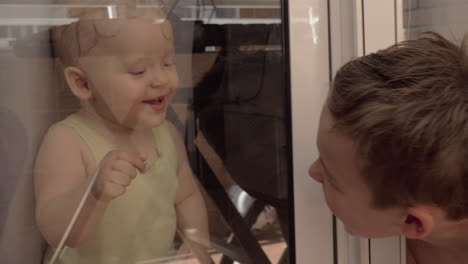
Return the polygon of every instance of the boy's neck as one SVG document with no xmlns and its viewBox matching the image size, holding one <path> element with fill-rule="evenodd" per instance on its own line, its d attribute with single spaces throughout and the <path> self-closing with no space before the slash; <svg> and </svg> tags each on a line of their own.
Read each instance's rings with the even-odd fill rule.
<svg viewBox="0 0 468 264">
<path fill-rule="evenodd" d="M 408 240 L 408 246 L 414 255 L 416 255 L 416 259 L 424 259 L 428 261 L 422 261 L 417 264 L 436 263 L 435 260 L 457 260 L 457 263 L 468 263 L 468 219 L 460 221 L 447 221 L 442 223 L 428 236 L 421 240 Z"/>
<path fill-rule="evenodd" d="M 443 221 L 445 222 L 440 223 L 438 227 L 436 227 L 433 233 L 427 237 L 427 242 L 437 245 L 440 247 L 448 247 L 452 249 L 457 249 L 459 246 L 468 256 L 468 219 L 464 219 L 459 221 L 447 220 Z"/>
</svg>

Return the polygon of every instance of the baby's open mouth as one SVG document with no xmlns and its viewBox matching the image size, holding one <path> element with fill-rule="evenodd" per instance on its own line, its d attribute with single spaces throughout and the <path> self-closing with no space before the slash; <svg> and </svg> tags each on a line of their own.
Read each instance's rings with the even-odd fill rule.
<svg viewBox="0 0 468 264">
<path fill-rule="evenodd" d="M 165 98 L 164 96 L 161 96 L 155 99 L 147 100 L 143 101 L 143 103 L 155 105 L 161 104 L 163 103 Z"/>
<path fill-rule="evenodd" d="M 152 99 L 142 101 L 142 103 L 149 105 L 153 110 L 157 111 L 161 111 L 165 109 L 167 105 L 166 103 L 167 99 L 167 96 L 159 96 L 159 97 Z"/>
</svg>

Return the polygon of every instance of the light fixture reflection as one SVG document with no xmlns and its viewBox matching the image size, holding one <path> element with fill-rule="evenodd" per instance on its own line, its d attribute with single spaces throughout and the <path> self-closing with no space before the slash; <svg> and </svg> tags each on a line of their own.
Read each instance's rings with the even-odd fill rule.
<svg viewBox="0 0 468 264">
<path fill-rule="evenodd" d="M 311 28 L 312 34 L 312 39 L 314 44 L 318 44 L 318 39 L 316 27 L 320 19 L 319 16 L 315 16 L 314 14 L 314 10 L 311 6 L 309 9 L 309 24 Z"/>
<path fill-rule="evenodd" d="M 117 6 L 110 5 L 108 7 L 107 5 L 107 10 L 109 19 L 113 19 L 117 18 L 116 12 L 117 14 L 116 7 Z"/>
</svg>

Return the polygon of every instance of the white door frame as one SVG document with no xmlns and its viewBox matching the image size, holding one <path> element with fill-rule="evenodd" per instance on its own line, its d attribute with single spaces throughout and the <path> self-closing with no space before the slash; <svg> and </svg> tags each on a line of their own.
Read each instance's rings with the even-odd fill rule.
<svg viewBox="0 0 468 264">
<path fill-rule="evenodd" d="M 288 7 L 291 95 L 294 185 L 295 245 L 295 258 L 297 264 L 333 264 L 333 230 L 332 215 L 326 206 L 321 185 L 310 178 L 307 173 L 309 166 L 319 156 L 315 144 L 320 112 L 326 96 L 330 77 L 328 19 L 328 0 L 291 0 L 287 2 Z"/>
</svg>

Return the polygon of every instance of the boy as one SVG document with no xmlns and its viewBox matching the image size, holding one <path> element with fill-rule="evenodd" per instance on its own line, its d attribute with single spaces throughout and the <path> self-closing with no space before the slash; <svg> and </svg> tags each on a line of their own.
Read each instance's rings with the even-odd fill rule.
<svg viewBox="0 0 468 264">
<path fill-rule="evenodd" d="M 375 53 L 353 60 L 342 67 L 337 73 L 321 116 L 317 141 L 320 157 L 310 166 L 309 175 L 322 184 L 327 204 L 336 216 L 343 222 L 350 233 L 366 237 L 380 237 L 403 235 L 408 239 L 407 248 L 408 263 L 426 264 L 439 263 L 468 263 L 468 167 L 465 161 L 468 157 L 468 89 L 467 58 L 463 44 L 459 47 L 435 33 L 429 33 L 423 38 L 400 43 Z"/>
</svg>

